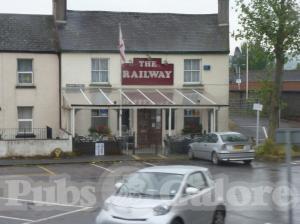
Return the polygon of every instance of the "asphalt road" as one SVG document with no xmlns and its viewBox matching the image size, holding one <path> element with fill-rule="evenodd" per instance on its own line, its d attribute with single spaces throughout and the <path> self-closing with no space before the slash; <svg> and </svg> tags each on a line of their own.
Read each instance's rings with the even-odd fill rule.
<svg viewBox="0 0 300 224">
<path fill-rule="evenodd" d="M 147 163 L 143 162 L 122 162 L 111 164 L 107 163 L 87 164 L 59 165 L 15 167 L 0 167 L 0 224 L 23 224 L 27 223 L 56 224 L 92 224 L 101 208 L 103 202 L 114 190 L 114 183 L 121 179 L 123 176 L 141 168 L 154 165 L 194 165 L 208 167 L 215 179 L 216 179 L 224 184 L 225 193 L 234 186 L 241 186 L 251 189 L 252 194 L 252 198 L 248 199 L 242 192 L 236 192 L 235 197 L 230 202 L 237 202 L 238 206 L 232 204 L 228 205 L 228 213 L 226 223 L 233 224 L 283 224 L 288 223 L 288 219 L 286 207 L 282 208 L 275 203 L 277 188 L 286 184 L 286 169 L 284 164 L 261 163 L 256 162 L 251 166 L 247 166 L 238 163 L 232 164 L 223 164 L 220 166 L 213 166 L 210 162 L 198 160 L 194 161 L 175 161 L 151 162 Z M 295 162 L 293 166 L 293 184 L 296 189 L 300 189 L 300 162 Z M 300 208 L 299 203 L 294 206 L 294 223 L 300 223 Z M 272 190 L 261 197 L 257 195 L 269 188 Z M 294 191 L 293 198 L 300 200 L 300 194 Z M 265 205 L 254 205 L 263 198 Z M 277 198 L 277 201 L 283 200 L 283 198 Z M 253 192 L 257 193 L 256 198 L 255 197 Z M 66 192 L 69 192 L 66 197 Z"/>
</svg>

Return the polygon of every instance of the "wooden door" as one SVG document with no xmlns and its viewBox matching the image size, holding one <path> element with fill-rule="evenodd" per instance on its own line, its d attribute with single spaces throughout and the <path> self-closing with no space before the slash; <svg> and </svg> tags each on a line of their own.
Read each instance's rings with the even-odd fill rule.
<svg viewBox="0 0 300 224">
<path fill-rule="evenodd" d="M 142 109 L 138 110 L 138 134 L 137 138 L 138 148 L 151 148 L 156 146 L 159 147 L 161 146 L 162 138 L 162 113 L 161 109 Z"/>
</svg>

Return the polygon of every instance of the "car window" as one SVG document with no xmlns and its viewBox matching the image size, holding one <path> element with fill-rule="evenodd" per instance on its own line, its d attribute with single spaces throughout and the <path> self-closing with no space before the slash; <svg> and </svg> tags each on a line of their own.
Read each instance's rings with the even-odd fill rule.
<svg viewBox="0 0 300 224">
<path fill-rule="evenodd" d="M 196 173 L 194 173 L 189 176 L 187 180 L 187 187 L 192 187 L 196 188 L 200 190 L 207 187 L 207 183 L 205 178 L 203 174 L 204 173 L 198 172 Z"/>
<path fill-rule="evenodd" d="M 250 139 L 242 134 L 236 133 L 232 133 L 234 134 L 225 134 L 221 135 L 221 140 L 222 138 L 223 142 L 248 142 L 249 140 Z"/>
<path fill-rule="evenodd" d="M 201 141 L 207 143 L 209 138 L 209 135 L 206 135 L 202 137 L 203 141 Z"/>
<path fill-rule="evenodd" d="M 200 143 L 204 141 L 204 137 L 198 137 L 196 138 L 192 141 Z"/>
<path fill-rule="evenodd" d="M 209 134 L 207 140 L 208 143 L 217 143 L 218 142 L 218 138 L 216 134 Z"/>
</svg>

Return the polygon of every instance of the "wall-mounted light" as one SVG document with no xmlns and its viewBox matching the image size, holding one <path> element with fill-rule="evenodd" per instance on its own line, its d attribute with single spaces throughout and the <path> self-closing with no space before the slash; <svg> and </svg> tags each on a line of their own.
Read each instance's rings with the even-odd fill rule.
<svg viewBox="0 0 300 224">
<path fill-rule="evenodd" d="M 166 58 L 163 62 L 164 64 L 168 64 L 168 62 Z"/>
</svg>

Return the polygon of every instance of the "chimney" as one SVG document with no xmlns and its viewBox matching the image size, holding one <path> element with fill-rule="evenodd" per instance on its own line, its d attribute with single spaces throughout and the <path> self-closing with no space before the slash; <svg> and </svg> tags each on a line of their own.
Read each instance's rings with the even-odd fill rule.
<svg viewBox="0 0 300 224">
<path fill-rule="evenodd" d="M 53 0 L 53 14 L 55 19 L 57 23 L 65 23 L 67 18 L 67 0 Z"/>
<path fill-rule="evenodd" d="M 219 26 L 229 26 L 229 0 L 218 0 L 218 22 Z"/>
</svg>

